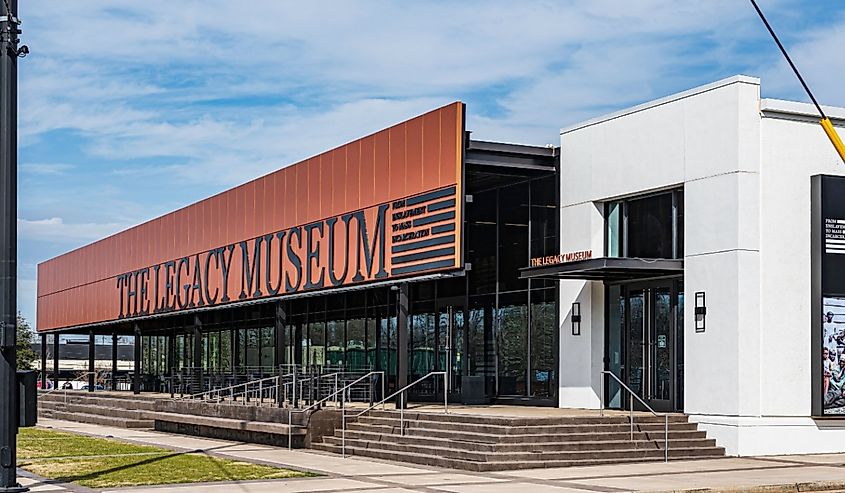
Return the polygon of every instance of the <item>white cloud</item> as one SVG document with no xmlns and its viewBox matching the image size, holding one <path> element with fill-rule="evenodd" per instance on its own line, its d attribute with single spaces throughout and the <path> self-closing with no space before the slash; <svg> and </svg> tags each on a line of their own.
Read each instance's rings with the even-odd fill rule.
<svg viewBox="0 0 845 493">
<path fill-rule="evenodd" d="M 81 240 L 95 240 L 112 234 L 130 225 L 114 223 L 105 224 L 95 223 L 65 223 L 61 217 L 52 217 L 50 218 L 31 220 L 18 218 L 17 222 L 19 238 L 23 240 L 50 241 L 64 244 L 77 243 Z"/>
<path fill-rule="evenodd" d="M 74 165 L 66 163 L 24 163 L 19 166 L 19 172 L 37 175 L 62 175 L 76 167 Z"/>
</svg>

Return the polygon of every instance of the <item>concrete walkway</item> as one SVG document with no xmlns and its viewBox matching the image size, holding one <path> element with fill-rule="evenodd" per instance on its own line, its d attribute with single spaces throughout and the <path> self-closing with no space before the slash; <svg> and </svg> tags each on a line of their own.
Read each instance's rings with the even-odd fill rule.
<svg viewBox="0 0 845 493">
<path fill-rule="evenodd" d="M 845 490 L 845 454 L 747 458 L 734 458 L 580 467 L 539 469 L 496 473 L 475 473 L 447 470 L 354 457 L 345 459 L 335 455 L 210 439 L 140 430 L 131 430 L 40 418 L 39 425 L 68 431 L 153 445 L 181 451 L 201 451 L 215 456 L 323 473 L 325 477 L 282 480 L 175 485 L 111 490 L 125 492 L 189 492 L 212 493 L 234 492 L 257 493 L 272 492 L 377 493 L 412 492 L 438 493 L 557 492 L 683 491 L 689 489 L 723 491 L 755 491 L 754 487 L 769 485 L 784 485 L 780 488 L 766 488 L 765 492 L 796 491 L 836 490 Z M 813 486 L 798 483 L 818 483 Z"/>
</svg>

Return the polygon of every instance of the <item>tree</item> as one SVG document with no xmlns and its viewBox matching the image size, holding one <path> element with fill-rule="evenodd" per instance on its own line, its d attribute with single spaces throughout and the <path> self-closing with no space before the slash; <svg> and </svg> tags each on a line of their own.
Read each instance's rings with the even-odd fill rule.
<svg viewBox="0 0 845 493">
<path fill-rule="evenodd" d="M 32 348 L 32 342 L 33 332 L 31 327 L 24 317 L 18 311 L 17 318 L 16 345 L 17 355 L 17 368 L 20 370 L 28 370 L 32 368 L 32 364 L 37 360 L 38 356 Z M 47 348 L 41 348 L 42 352 Z"/>
</svg>

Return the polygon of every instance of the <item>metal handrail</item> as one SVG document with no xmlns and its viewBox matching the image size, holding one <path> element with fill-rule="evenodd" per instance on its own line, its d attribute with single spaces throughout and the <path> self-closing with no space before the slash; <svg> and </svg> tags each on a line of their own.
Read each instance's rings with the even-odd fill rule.
<svg viewBox="0 0 845 493">
<path fill-rule="evenodd" d="M 669 438 L 668 423 L 669 413 L 659 414 L 631 389 L 618 377 L 610 371 L 605 370 L 600 372 L 600 375 L 609 375 L 623 388 L 633 397 L 637 399 L 642 405 L 656 417 L 664 416 L 664 461 L 668 463 Z M 600 379 L 600 416 L 604 417 L 604 379 L 603 376 Z M 631 441 L 633 441 L 634 428 L 633 399 L 630 399 L 630 431 Z"/>
<path fill-rule="evenodd" d="M 276 381 L 274 385 L 278 386 L 278 379 L 283 378 L 288 375 L 276 375 L 278 376 L 269 377 L 242 383 L 222 388 L 210 390 L 188 396 L 189 399 L 199 399 L 204 400 L 214 394 L 215 394 L 220 398 L 222 394 L 227 393 L 233 397 L 236 395 L 235 390 L 240 387 L 244 387 L 244 391 L 243 394 L 246 395 L 249 391 L 249 386 L 253 386 L 257 385 L 262 386 L 265 381 Z M 266 388 L 272 388 L 272 384 Z"/>
<path fill-rule="evenodd" d="M 63 391 L 64 395 L 65 404 L 67 404 L 67 399 L 68 391 L 77 391 L 78 389 L 69 388 L 71 389 L 60 388 L 58 387 L 51 389 L 47 391 L 43 391 L 39 392 L 39 397 L 49 395 L 57 391 Z M 97 372 L 84 372 L 72 380 L 66 380 L 66 382 L 75 381 L 83 381 L 81 379 L 90 375 L 97 375 Z"/>
<path fill-rule="evenodd" d="M 345 391 L 363 380 L 377 374 L 381 376 L 382 396 L 384 395 L 385 385 L 385 371 L 371 371 L 362 376 L 340 389 L 336 389 L 333 393 L 314 403 L 303 409 L 297 409 L 289 408 L 288 417 L 288 449 L 292 450 L 292 412 L 304 413 L 326 402 L 332 398 L 338 395 L 342 396 Z"/>
<path fill-rule="evenodd" d="M 355 414 L 347 415 L 345 409 L 342 413 L 342 457 L 345 458 L 346 438 L 345 440 L 347 418 L 352 417 L 357 418 L 389 400 L 401 394 L 400 401 L 400 434 L 404 436 L 404 422 L 405 392 L 412 387 L 434 375 L 441 375 L 444 380 L 444 414 L 448 414 L 448 373 L 444 371 L 434 371 L 427 374 L 413 382 L 403 387 L 380 401 L 370 405 L 369 407 Z"/>
</svg>

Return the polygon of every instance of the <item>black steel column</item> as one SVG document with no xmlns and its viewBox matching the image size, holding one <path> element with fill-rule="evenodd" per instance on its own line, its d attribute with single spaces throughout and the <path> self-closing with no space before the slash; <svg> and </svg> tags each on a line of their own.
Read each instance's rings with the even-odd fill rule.
<svg viewBox="0 0 845 493">
<path fill-rule="evenodd" d="M 193 319 L 193 334 L 194 340 L 193 344 L 194 378 L 195 386 L 192 390 L 192 393 L 201 393 L 204 391 L 203 380 L 202 355 L 203 351 L 202 340 L 202 323 L 199 316 L 195 315 Z"/>
<path fill-rule="evenodd" d="M 60 348 L 59 344 L 60 340 L 60 335 L 57 333 L 53 333 L 53 369 L 54 389 L 59 387 L 59 356 Z"/>
<path fill-rule="evenodd" d="M 41 334 L 41 379 L 40 377 L 41 384 L 41 389 L 46 391 L 47 387 L 47 334 Z"/>
<path fill-rule="evenodd" d="M 175 355 L 176 337 L 176 328 L 171 327 L 168 337 L 167 356 L 167 364 L 168 386 L 171 393 L 174 393 L 173 387 L 173 383 L 175 375 L 175 369 L 176 359 Z"/>
<path fill-rule="evenodd" d="M 117 363 L 118 359 L 118 337 L 115 331 L 112 335 L 112 350 L 111 357 L 112 355 L 111 376 L 111 390 L 116 391 L 117 389 L 117 371 L 118 367 Z"/>
<path fill-rule="evenodd" d="M 409 317 L 409 283 L 402 283 L 399 285 L 397 305 L 397 390 L 402 388 L 408 384 L 408 365 Z M 397 397 L 396 405 L 399 406 L 401 395 Z M 407 406 L 407 394 L 405 402 Z"/>
<path fill-rule="evenodd" d="M 18 420 L 18 387 L 16 375 L 16 289 L 17 231 L 16 227 L 17 207 L 17 75 L 18 41 L 17 0 L 2 0 L 0 4 L 0 491 L 28 491 L 16 482 L 16 439 Z"/>
<path fill-rule="evenodd" d="M 283 302 L 277 302 L 275 309 L 275 319 L 274 323 L 275 331 L 275 365 L 278 368 L 285 363 L 284 358 L 285 340 L 284 333 L 286 322 L 286 314 Z"/>
<path fill-rule="evenodd" d="M 134 394 L 140 394 L 141 390 L 141 372 L 142 342 L 141 333 L 139 325 L 137 323 L 133 324 L 134 344 L 134 357 L 133 380 L 132 388 Z"/>
<path fill-rule="evenodd" d="M 95 335 L 93 331 L 89 331 L 89 343 L 88 366 L 88 391 L 93 393 L 95 385 L 95 354 L 96 346 Z"/>
</svg>

